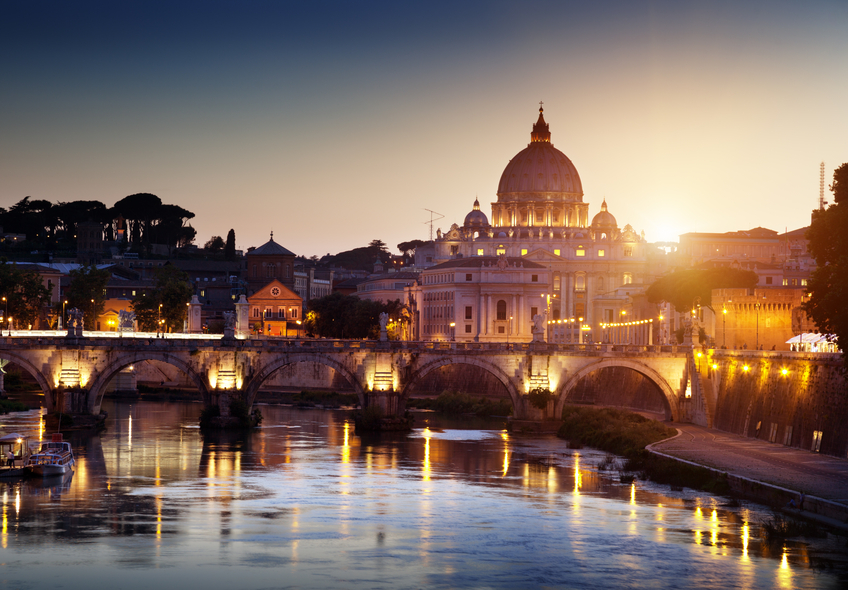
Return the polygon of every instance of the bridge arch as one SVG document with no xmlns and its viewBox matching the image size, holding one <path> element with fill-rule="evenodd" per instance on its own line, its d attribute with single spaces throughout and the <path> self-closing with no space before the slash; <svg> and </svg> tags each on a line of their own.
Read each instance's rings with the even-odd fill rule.
<svg viewBox="0 0 848 590">
<path fill-rule="evenodd" d="M 6 351 L 0 352 L 0 359 L 7 360 L 21 367 L 34 377 L 38 384 L 42 389 L 45 396 L 45 404 L 49 409 L 53 405 L 52 394 L 53 386 L 47 378 L 35 366 L 22 356 L 12 352 Z"/>
<path fill-rule="evenodd" d="M 357 376 L 341 363 L 327 355 L 319 353 L 292 353 L 279 355 L 270 363 L 262 367 L 260 371 L 248 380 L 245 390 L 245 398 L 247 405 L 251 408 L 258 392 L 263 383 L 276 371 L 289 365 L 301 362 L 311 362 L 321 364 L 329 367 L 340 373 L 355 389 L 362 408 L 366 407 L 365 393 Z"/>
<path fill-rule="evenodd" d="M 402 406 L 404 406 L 409 396 L 412 385 L 421 380 L 432 371 L 447 365 L 467 364 L 478 367 L 490 373 L 504 385 L 512 401 L 515 416 L 519 416 L 524 410 L 523 402 L 521 393 L 507 373 L 497 365 L 474 356 L 463 356 L 442 356 L 427 362 L 414 371 L 403 383 L 400 395 Z"/>
<path fill-rule="evenodd" d="M 106 392 L 106 388 L 112 378 L 126 366 L 148 360 L 159 361 L 176 367 L 185 373 L 197 387 L 205 407 L 211 403 L 211 396 L 205 379 L 200 375 L 187 363 L 175 355 L 166 352 L 148 351 L 140 351 L 120 354 L 113 359 L 102 369 L 98 371 L 89 388 L 88 399 L 88 407 L 93 414 L 99 412 L 103 398 Z"/>
<path fill-rule="evenodd" d="M 628 368 L 640 373 L 649 379 L 659 388 L 663 395 L 663 402 L 666 412 L 666 418 L 676 421 L 679 419 L 678 402 L 677 394 L 664 377 L 652 368 L 640 362 L 627 359 L 605 358 L 585 366 L 573 373 L 558 389 L 556 396 L 555 416 L 561 416 L 567 397 L 581 379 L 600 369 L 611 367 L 619 367 Z"/>
</svg>

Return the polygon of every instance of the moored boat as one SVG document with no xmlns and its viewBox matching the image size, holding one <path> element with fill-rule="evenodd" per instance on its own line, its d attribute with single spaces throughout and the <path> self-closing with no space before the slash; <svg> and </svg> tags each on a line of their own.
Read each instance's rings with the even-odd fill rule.
<svg viewBox="0 0 848 590">
<path fill-rule="evenodd" d="M 0 478 L 21 477 L 24 473 L 24 467 L 30 456 L 30 452 L 27 437 L 17 433 L 11 433 L 0 437 L 0 459 L 2 459 L 2 466 L 0 466 Z"/>
<path fill-rule="evenodd" d="M 25 471 L 29 474 L 41 477 L 46 477 L 65 474 L 71 471 L 75 462 L 70 443 L 62 440 L 62 434 L 54 434 L 51 441 L 43 443 L 39 452 L 31 455 L 25 467 Z"/>
</svg>

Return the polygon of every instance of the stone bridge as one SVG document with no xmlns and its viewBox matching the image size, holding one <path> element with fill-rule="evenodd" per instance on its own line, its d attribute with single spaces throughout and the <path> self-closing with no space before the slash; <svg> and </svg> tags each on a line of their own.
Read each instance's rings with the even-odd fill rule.
<svg viewBox="0 0 848 590">
<path fill-rule="evenodd" d="M 666 419 L 701 422 L 698 409 L 706 404 L 691 397 L 693 390 L 697 395 L 701 387 L 692 387 L 689 381 L 694 374 L 692 347 L 680 346 L 418 342 L 391 342 L 309 339 L 300 340 L 260 339 L 135 338 L 79 337 L 0 337 L 0 365 L 10 361 L 31 374 L 43 390 L 47 410 L 74 413 L 98 413 L 109 384 L 126 368 L 141 361 L 154 360 L 175 366 L 193 381 L 205 405 L 219 405 L 226 414 L 229 400 L 240 396 L 251 408 L 259 390 L 273 373 L 293 363 L 310 362 L 329 366 L 348 380 L 357 393 L 363 408 L 378 404 L 386 415 L 402 415 L 412 387 L 430 372 L 447 365 L 471 365 L 489 372 L 501 382 L 512 400 L 515 420 L 557 420 L 572 389 L 582 378 L 604 367 L 622 367 L 638 372 L 654 383 L 662 394 Z M 556 395 L 544 411 L 529 404 L 527 392 L 536 387 L 548 388 Z"/>
</svg>

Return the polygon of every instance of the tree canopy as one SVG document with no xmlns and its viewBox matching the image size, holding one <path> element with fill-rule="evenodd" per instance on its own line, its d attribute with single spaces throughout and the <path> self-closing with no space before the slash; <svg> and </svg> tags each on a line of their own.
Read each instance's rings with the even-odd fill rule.
<svg viewBox="0 0 848 590">
<path fill-rule="evenodd" d="M 307 332 L 316 336 L 330 338 L 371 338 L 376 339 L 379 335 L 379 315 L 383 312 L 389 313 L 390 318 L 399 319 L 401 305 L 397 300 L 384 305 L 380 302 L 360 299 L 352 295 L 344 295 L 338 292 L 334 292 L 329 295 L 318 299 L 310 300 L 307 305 L 307 313 L 305 325 Z"/>
<path fill-rule="evenodd" d="M 236 255 L 236 249 L 235 234 L 234 229 L 230 229 L 228 233 L 226 238 L 226 242 L 224 248 L 224 255 L 226 259 L 230 260 L 235 259 Z"/>
<path fill-rule="evenodd" d="M 807 314 L 815 323 L 822 332 L 835 335 L 839 343 L 848 343 L 848 308 L 845 303 L 848 299 L 848 163 L 844 163 L 834 171 L 833 182 L 830 186 L 835 201 L 827 209 L 814 211 L 811 225 L 807 232 L 806 236 L 809 241 L 808 249 L 816 261 L 817 265 L 808 282 L 809 300 L 802 305 Z M 844 365 L 848 368 L 848 358 L 845 354 L 846 345 L 842 344 Z"/>
<path fill-rule="evenodd" d="M 756 273 L 751 271 L 724 267 L 718 268 L 677 270 L 658 279 L 647 290 L 646 295 L 649 302 L 654 303 L 667 302 L 673 304 L 677 312 L 685 312 L 690 310 L 695 300 L 699 298 L 702 306 L 711 307 L 711 295 L 713 289 L 726 288 L 755 288 L 758 279 Z"/>
<path fill-rule="evenodd" d="M 43 285 L 41 276 L 35 270 L 25 270 L 14 264 L 8 263 L 4 257 L 0 262 L 0 297 L 5 298 L 0 300 L 0 311 L 7 314 L 0 325 L 5 328 L 10 327 L 7 321 L 8 317 L 13 318 L 17 326 L 26 328 L 30 325 L 35 325 L 44 306 L 49 305 L 50 301 L 51 290 Z"/>
<path fill-rule="evenodd" d="M 335 255 L 326 255 L 321 260 L 321 264 L 331 264 L 352 270 L 365 270 L 369 271 L 373 270 L 374 263 L 378 261 L 385 263 L 390 260 L 391 255 L 386 248 L 385 243 L 380 240 L 372 240 L 368 246 L 357 248 L 347 251 L 341 252 Z"/>
<path fill-rule="evenodd" d="M 71 279 L 70 283 L 64 294 L 65 298 L 68 302 L 65 311 L 76 308 L 82 311 L 84 315 L 84 326 L 86 330 L 96 330 L 96 318 L 105 310 L 105 290 L 111 275 L 109 271 L 104 269 L 98 269 L 94 266 L 82 266 L 78 269 L 71 270 L 69 274 Z"/>
<path fill-rule="evenodd" d="M 176 267 L 169 264 L 156 270 L 156 289 L 148 295 L 140 294 L 131 301 L 138 325 L 141 330 L 151 332 L 157 331 L 157 323 L 162 320 L 162 331 L 182 331 L 187 312 L 187 306 L 194 292 L 187 274 Z"/>
</svg>

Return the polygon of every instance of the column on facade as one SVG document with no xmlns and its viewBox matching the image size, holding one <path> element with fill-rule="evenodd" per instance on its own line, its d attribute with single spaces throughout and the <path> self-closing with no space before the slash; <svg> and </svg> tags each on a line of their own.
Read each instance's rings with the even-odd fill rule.
<svg viewBox="0 0 848 590">
<path fill-rule="evenodd" d="M 510 308 L 508 312 L 508 317 L 511 316 L 513 320 L 508 323 L 508 331 L 510 336 L 514 336 L 515 319 L 517 308 L 517 297 L 514 293 L 512 296 Z"/>
<path fill-rule="evenodd" d="M 515 316 L 514 320 L 516 324 L 516 328 L 515 333 L 517 337 L 522 337 L 524 334 L 524 323 L 525 295 L 521 294 L 518 297 L 518 305 Z"/>
<path fill-rule="evenodd" d="M 585 290 L 585 300 L 584 323 L 591 326 L 593 319 L 593 289 L 592 284 L 594 277 L 588 274 L 586 275 Z"/>
<path fill-rule="evenodd" d="M 487 333 L 495 336 L 496 332 L 494 324 L 496 316 L 495 301 L 497 297 L 492 294 L 487 294 L 487 313 L 488 317 L 487 326 Z"/>
<path fill-rule="evenodd" d="M 478 297 L 478 303 L 476 311 L 476 321 L 477 327 L 476 331 L 477 335 L 477 339 L 479 342 L 479 337 L 483 334 L 483 330 L 484 322 L 483 324 L 484 310 L 484 301 L 483 294 L 479 292 Z"/>
</svg>

